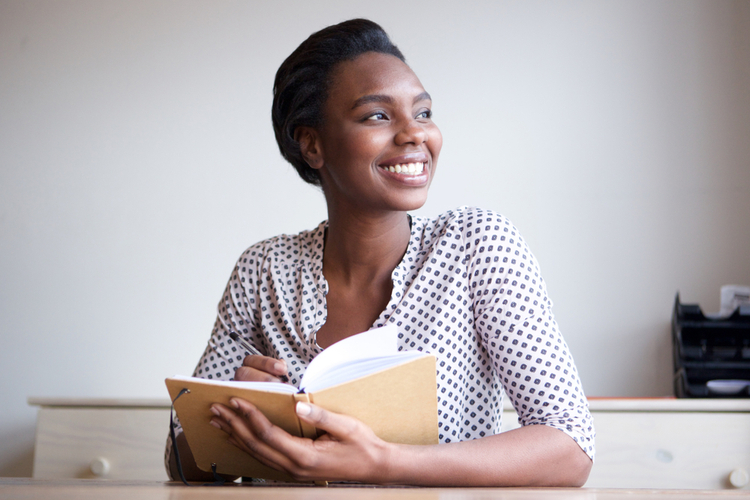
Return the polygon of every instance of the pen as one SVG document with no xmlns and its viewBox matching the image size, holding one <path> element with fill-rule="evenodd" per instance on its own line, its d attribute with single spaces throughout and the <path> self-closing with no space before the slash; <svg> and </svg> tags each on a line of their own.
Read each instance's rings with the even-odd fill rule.
<svg viewBox="0 0 750 500">
<path fill-rule="evenodd" d="M 258 350 L 248 343 L 241 337 L 235 332 L 229 332 L 229 335 L 233 341 L 234 341 L 251 354 L 256 355 L 263 356 Z"/>
<path fill-rule="evenodd" d="M 251 354 L 261 356 L 263 356 L 259 351 L 247 342 L 235 332 L 229 332 L 229 336 L 230 336 L 232 340 L 239 344 L 240 346 Z M 278 378 L 285 382 L 287 381 L 287 376 L 282 375 Z"/>
</svg>

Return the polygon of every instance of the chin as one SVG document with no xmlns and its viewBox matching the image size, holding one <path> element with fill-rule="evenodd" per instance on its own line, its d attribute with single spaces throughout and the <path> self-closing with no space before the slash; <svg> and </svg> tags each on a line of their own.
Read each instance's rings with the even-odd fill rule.
<svg viewBox="0 0 750 500">
<path fill-rule="evenodd" d="M 413 211 L 417 210 L 423 207 L 427 200 L 427 195 L 421 196 L 402 197 L 396 205 L 395 210 L 404 212 Z"/>
</svg>

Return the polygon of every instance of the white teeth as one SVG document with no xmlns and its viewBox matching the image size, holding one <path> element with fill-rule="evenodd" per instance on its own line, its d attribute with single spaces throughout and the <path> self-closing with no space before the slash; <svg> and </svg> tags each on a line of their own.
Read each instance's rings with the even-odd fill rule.
<svg viewBox="0 0 750 500">
<path fill-rule="evenodd" d="M 425 164 L 422 162 L 418 162 L 418 163 L 398 164 L 386 167 L 383 167 L 387 170 L 391 172 L 408 174 L 410 175 L 419 174 L 423 172 Z"/>
</svg>

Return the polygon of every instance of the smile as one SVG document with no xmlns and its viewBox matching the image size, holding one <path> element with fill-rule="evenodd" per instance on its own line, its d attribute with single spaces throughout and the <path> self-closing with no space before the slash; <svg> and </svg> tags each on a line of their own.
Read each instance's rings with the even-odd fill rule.
<svg viewBox="0 0 750 500">
<path fill-rule="evenodd" d="M 418 175 L 422 173 L 424 169 L 425 163 L 421 162 L 415 163 L 408 163 L 385 166 L 380 167 L 387 171 L 409 175 Z"/>
</svg>

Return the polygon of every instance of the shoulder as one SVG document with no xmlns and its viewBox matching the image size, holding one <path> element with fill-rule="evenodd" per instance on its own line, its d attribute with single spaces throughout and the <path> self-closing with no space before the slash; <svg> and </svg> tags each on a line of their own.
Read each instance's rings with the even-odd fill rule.
<svg viewBox="0 0 750 500">
<path fill-rule="evenodd" d="M 474 245 L 476 239 L 480 241 L 487 238 L 496 239 L 502 238 L 502 242 L 519 239 L 518 231 L 509 219 L 495 211 L 474 207 L 463 206 L 446 212 L 433 219 L 420 219 L 420 223 L 424 225 L 424 232 L 436 237 L 445 236 L 461 239 L 469 247 Z"/>
<path fill-rule="evenodd" d="M 492 266 L 496 263 L 502 263 L 502 270 L 509 271 L 516 267 L 533 269 L 533 274 L 538 274 L 538 264 L 527 243 L 513 223 L 506 217 L 494 211 L 475 207 L 461 207 L 445 212 L 435 219 L 423 220 L 425 237 L 423 245 L 436 249 L 447 247 L 463 256 L 465 262 L 474 268 Z"/>
<path fill-rule="evenodd" d="M 258 266 L 264 263 L 271 263 L 280 265 L 291 266 L 313 259 L 316 254 L 323 252 L 323 236 L 327 222 L 322 222 L 318 227 L 295 234 L 282 234 L 257 242 L 246 249 L 238 260 L 238 267 L 249 266 Z"/>
</svg>

